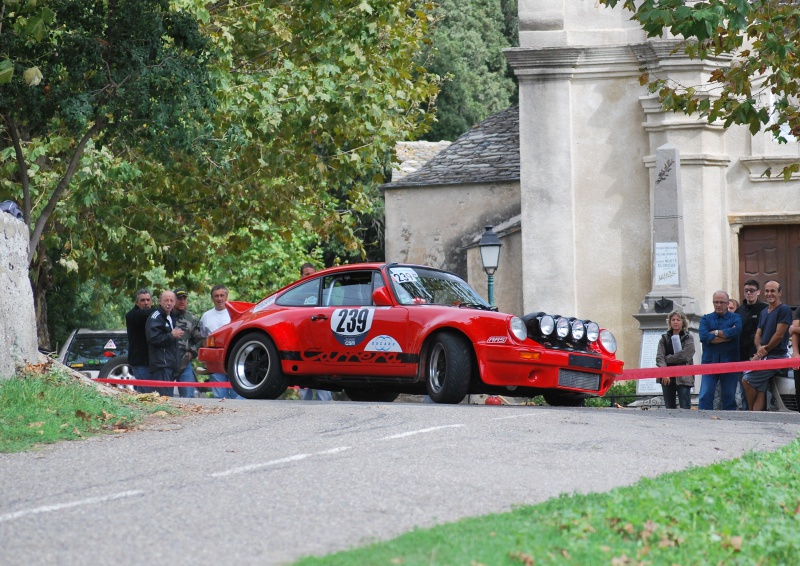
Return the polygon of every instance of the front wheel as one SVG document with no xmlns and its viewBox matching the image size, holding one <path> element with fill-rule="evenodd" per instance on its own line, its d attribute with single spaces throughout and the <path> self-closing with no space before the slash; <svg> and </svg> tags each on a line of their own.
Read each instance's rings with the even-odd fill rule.
<svg viewBox="0 0 800 566">
<path fill-rule="evenodd" d="M 367 389 L 345 388 L 344 390 L 349 399 L 356 402 L 393 402 L 400 395 L 397 393 L 383 390 Z"/>
<path fill-rule="evenodd" d="M 239 395 L 249 399 L 277 399 L 287 390 L 287 381 L 281 370 L 277 349 L 269 337 L 259 332 L 251 332 L 241 337 L 234 345 L 231 351 L 228 364 L 228 377 L 232 387 Z"/>
<path fill-rule="evenodd" d="M 463 400 L 469 391 L 469 387 L 472 371 L 471 345 L 461 336 L 447 332 L 443 332 L 435 337 L 430 345 L 425 368 L 426 374 L 426 384 L 429 396 L 435 403 L 458 404 Z"/>
<path fill-rule="evenodd" d="M 115 379 L 133 380 L 137 378 L 132 374 L 127 356 L 120 356 L 109 361 L 103 365 L 98 375 L 98 379 L 110 378 Z M 134 386 L 130 385 L 112 384 L 116 387 L 129 390 L 134 391 Z"/>
</svg>

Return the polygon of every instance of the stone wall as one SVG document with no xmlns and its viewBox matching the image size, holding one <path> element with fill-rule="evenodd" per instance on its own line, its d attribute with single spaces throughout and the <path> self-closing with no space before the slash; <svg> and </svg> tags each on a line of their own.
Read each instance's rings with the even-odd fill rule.
<svg viewBox="0 0 800 566">
<path fill-rule="evenodd" d="M 28 274 L 28 229 L 26 225 L 9 214 L 0 212 L 0 380 L 13 376 L 17 365 L 34 362 L 38 359 L 36 324 L 33 295 Z"/>
</svg>

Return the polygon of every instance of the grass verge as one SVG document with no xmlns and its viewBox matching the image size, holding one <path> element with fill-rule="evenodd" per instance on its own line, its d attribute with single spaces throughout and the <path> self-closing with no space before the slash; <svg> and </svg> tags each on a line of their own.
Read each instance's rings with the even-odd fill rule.
<svg viewBox="0 0 800 566">
<path fill-rule="evenodd" d="M 0 381 L 0 452 L 17 452 L 26 450 L 38 444 L 79 439 L 96 434 L 123 431 L 134 427 L 149 414 L 158 412 L 177 413 L 179 409 L 161 402 L 159 395 L 139 395 L 124 393 L 117 395 L 106 395 L 51 363 L 37 366 L 29 366 L 13 378 Z"/>
<path fill-rule="evenodd" d="M 610 564 L 614 566 L 676 564 L 793 564 L 800 553 L 800 440 L 771 453 L 750 453 L 738 459 L 700 468 L 666 474 L 603 494 L 561 496 L 538 505 L 521 507 L 511 512 L 467 519 L 429 529 L 419 529 L 389 541 L 324 557 L 311 557 L 300 560 L 297 565 L 472 565 Z"/>
</svg>

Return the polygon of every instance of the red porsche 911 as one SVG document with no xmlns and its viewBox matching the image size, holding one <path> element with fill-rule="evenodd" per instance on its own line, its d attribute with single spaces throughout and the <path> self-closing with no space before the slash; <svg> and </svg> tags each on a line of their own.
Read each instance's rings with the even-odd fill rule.
<svg viewBox="0 0 800 566">
<path fill-rule="evenodd" d="M 235 391 L 247 398 L 276 399 L 291 385 L 344 392 L 355 401 L 393 401 L 400 393 L 427 394 L 437 403 L 460 403 L 467 394 L 485 393 L 527 397 L 542 395 L 550 405 L 580 405 L 587 395 L 602 396 L 622 372 L 623 363 L 615 357 L 616 341 L 612 333 L 591 321 L 545 313 L 531 313 L 521 318 L 495 311 L 468 284 L 454 274 L 424 266 L 391 263 L 347 265 L 323 270 L 273 293 L 258 303 L 228 302 L 232 322 L 212 334 L 198 356 L 210 372 L 226 373 Z"/>
</svg>

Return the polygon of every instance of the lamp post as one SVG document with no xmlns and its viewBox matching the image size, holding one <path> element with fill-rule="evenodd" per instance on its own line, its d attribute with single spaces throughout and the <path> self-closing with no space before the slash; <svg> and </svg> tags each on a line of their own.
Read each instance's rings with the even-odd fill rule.
<svg viewBox="0 0 800 566">
<path fill-rule="evenodd" d="M 485 230 L 478 245 L 480 249 L 482 265 L 484 270 L 488 277 L 488 301 L 490 306 L 494 306 L 494 300 L 493 277 L 498 266 L 500 250 L 502 244 L 497 236 L 493 231 L 493 225 L 485 226 Z"/>
</svg>

